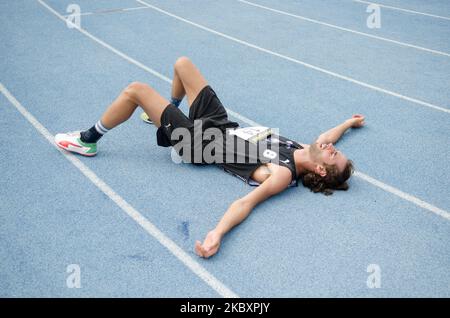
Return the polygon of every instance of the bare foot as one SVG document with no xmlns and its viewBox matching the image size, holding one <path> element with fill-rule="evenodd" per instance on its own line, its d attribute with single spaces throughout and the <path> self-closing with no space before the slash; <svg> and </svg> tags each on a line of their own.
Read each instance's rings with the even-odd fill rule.
<svg viewBox="0 0 450 318">
<path fill-rule="evenodd" d="M 195 251 L 197 255 L 201 257 L 208 258 L 216 254 L 220 246 L 221 238 L 221 237 L 215 230 L 211 230 L 207 235 L 202 245 L 200 241 L 196 241 L 195 247 Z"/>
</svg>

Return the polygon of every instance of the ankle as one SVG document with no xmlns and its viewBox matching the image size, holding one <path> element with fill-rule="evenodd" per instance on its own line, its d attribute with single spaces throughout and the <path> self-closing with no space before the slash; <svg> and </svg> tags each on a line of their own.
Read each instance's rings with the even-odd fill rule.
<svg viewBox="0 0 450 318">
<path fill-rule="evenodd" d="M 171 99 L 170 103 L 176 106 L 177 107 L 179 107 L 183 98 L 181 98 L 171 97 Z"/>
<path fill-rule="evenodd" d="M 101 122 L 101 120 L 99 120 L 96 124 L 89 129 L 84 131 L 80 133 L 80 140 L 85 143 L 96 143 L 103 135 L 109 131 L 109 129 L 104 126 Z"/>
</svg>

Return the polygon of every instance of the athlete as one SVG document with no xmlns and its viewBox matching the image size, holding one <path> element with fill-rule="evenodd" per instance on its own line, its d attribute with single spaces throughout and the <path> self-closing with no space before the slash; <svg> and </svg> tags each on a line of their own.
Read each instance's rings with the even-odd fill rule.
<svg viewBox="0 0 450 318">
<path fill-rule="evenodd" d="M 215 228 L 208 233 L 203 243 L 196 241 L 195 250 L 200 257 L 208 258 L 217 253 L 223 236 L 247 217 L 256 205 L 291 186 L 297 186 L 297 180 L 301 179 L 303 185 L 314 192 L 319 192 L 329 195 L 335 190 L 348 190 L 347 182 L 353 171 L 353 163 L 333 146 L 348 129 L 363 127 L 365 119 L 363 115 L 354 115 L 343 123 L 320 135 L 313 144 L 302 144 L 277 134 L 271 134 L 255 143 L 244 141 L 246 148 L 236 146 L 238 137 L 229 133 L 239 127 L 238 123 L 229 120 L 226 111 L 216 94 L 196 67 L 187 57 L 181 57 L 175 62 L 170 102 L 149 86 L 135 81 L 127 86 L 108 108 L 99 121 L 93 127 L 84 131 L 55 135 L 55 143 L 63 149 L 86 156 L 94 156 L 97 152 L 97 142 L 108 131 L 129 119 L 139 105 L 144 111 L 143 118 L 157 126 L 157 145 L 165 147 L 173 146 L 182 158 L 186 161 L 198 164 L 215 164 L 224 170 L 240 178 L 251 185 L 257 186 L 254 190 L 231 204 Z M 203 139 L 194 147 L 198 127 L 202 133 L 211 128 L 223 133 L 223 138 Z M 172 138 L 177 129 L 184 129 L 191 133 L 192 139 Z M 211 144 L 215 145 L 211 154 L 220 159 L 212 162 L 203 157 L 206 149 Z M 178 107 L 185 95 L 189 106 L 189 116 L 185 115 Z M 192 154 L 199 151 L 203 154 L 199 161 Z M 180 144 L 188 147 L 179 147 Z M 232 155 L 229 159 L 230 150 Z"/>
</svg>

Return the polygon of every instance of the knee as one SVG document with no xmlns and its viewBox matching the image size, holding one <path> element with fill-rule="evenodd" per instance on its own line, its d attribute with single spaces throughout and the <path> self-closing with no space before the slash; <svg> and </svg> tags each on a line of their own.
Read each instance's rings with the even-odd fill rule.
<svg viewBox="0 0 450 318">
<path fill-rule="evenodd" d="M 182 56 L 177 59 L 174 66 L 175 70 L 177 70 L 186 66 L 192 64 L 192 63 L 188 57 Z"/>
<path fill-rule="evenodd" d="M 140 96 L 144 90 L 152 89 L 150 86 L 144 83 L 138 82 L 132 82 L 127 86 L 123 92 L 124 95 L 129 99 L 135 102 L 137 102 Z"/>
</svg>

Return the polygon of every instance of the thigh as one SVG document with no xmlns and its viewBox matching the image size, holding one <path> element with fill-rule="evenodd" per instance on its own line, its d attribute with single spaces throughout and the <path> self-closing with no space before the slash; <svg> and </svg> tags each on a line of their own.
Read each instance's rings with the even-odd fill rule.
<svg viewBox="0 0 450 318">
<path fill-rule="evenodd" d="M 177 137 L 180 133 L 187 134 L 187 138 L 181 138 L 186 141 L 191 139 L 194 126 L 193 121 L 186 116 L 179 108 L 173 105 L 168 105 L 162 114 L 161 119 L 161 124 L 157 131 L 157 142 L 159 146 L 165 146 L 163 147 L 173 146 L 178 143 L 179 138 L 172 139 L 172 135 L 178 128 Z M 185 128 L 180 131 L 179 128 Z"/>
<path fill-rule="evenodd" d="M 187 58 L 181 58 L 177 60 L 175 66 L 175 70 L 179 78 L 182 83 L 186 93 L 188 100 L 189 107 L 194 101 L 203 88 L 208 84 L 206 80 L 201 73 L 197 67 Z"/>
<path fill-rule="evenodd" d="M 141 107 L 158 128 L 161 124 L 161 116 L 166 107 L 169 105 L 169 101 L 163 97 L 155 90 L 147 84 L 135 82 L 127 86 L 129 87 L 124 91 L 129 94 L 133 101 Z"/>
<path fill-rule="evenodd" d="M 189 118 L 193 120 L 197 119 L 206 118 L 212 118 L 216 120 L 220 120 L 227 119 L 227 115 L 226 111 L 221 102 L 217 96 L 214 90 L 208 85 L 198 93 L 189 110 Z"/>
</svg>

